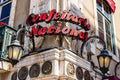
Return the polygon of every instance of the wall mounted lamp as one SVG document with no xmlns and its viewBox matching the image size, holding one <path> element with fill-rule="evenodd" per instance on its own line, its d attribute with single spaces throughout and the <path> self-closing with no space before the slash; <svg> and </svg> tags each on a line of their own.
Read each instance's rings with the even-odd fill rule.
<svg viewBox="0 0 120 80">
<path fill-rule="evenodd" d="M 80 56 L 84 56 L 82 55 L 84 46 L 87 41 L 93 38 L 96 38 L 101 40 L 103 44 L 103 49 L 99 55 L 97 56 L 99 67 L 102 73 L 105 75 L 105 72 L 106 74 L 109 69 L 110 64 L 112 57 L 111 55 L 110 57 L 108 50 L 107 51 L 105 41 L 98 36 L 93 36 L 89 37 L 86 41 L 84 41 L 81 47 L 81 52 Z"/>
<path fill-rule="evenodd" d="M 21 31 L 28 31 L 24 28 L 21 28 L 17 31 L 16 38 L 12 43 L 11 45 L 7 46 L 8 52 L 8 58 L 13 62 L 11 63 L 16 64 L 20 59 L 23 53 L 23 49 L 24 51 L 23 47 L 18 40 L 18 36 Z"/>
<path fill-rule="evenodd" d="M 20 59 L 23 52 L 23 48 L 20 44 L 18 40 L 14 40 L 11 45 L 8 46 L 8 58 L 14 60 L 19 60 Z"/>
</svg>

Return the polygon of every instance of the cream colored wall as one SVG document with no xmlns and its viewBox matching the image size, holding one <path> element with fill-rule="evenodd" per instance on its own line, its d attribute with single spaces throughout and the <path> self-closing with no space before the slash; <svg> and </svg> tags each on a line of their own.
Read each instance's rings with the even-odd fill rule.
<svg viewBox="0 0 120 80">
<path fill-rule="evenodd" d="M 94 10 L 94 6 L 97 6 L 95 5 L 94 4 L 94 0 L 78 0 L 79 4 L 77 5 L 81 4 L 82 6 L 81 5 L 82 9 L 81 10 L 84 17 L 85 18 L 89 19 L 88 20 L 88 24 L 89 22 L 91 26 L 93 28 L 95 28 L 95 17 Z"/>
<path fill-rule="evenodd" d="M 13 27 L 14 25 L 14 19 L 16 12 L 15 14 L 16 10 L 16 6 L 17 0 L 12 0 L 12 4 L 11 9 L 9 22 L 9 26 Z"/>
<path fill-rule="evenodd" d="M 114 29 L 116 35 L 115 35 L 117 42 L 116 44 L 119 50 L 120 51 L 120 0 L 114 0 L 115 2 L 116 8 L 115 13 L 112 14 L 114 14 L 113 19 L 114 17 L 114 25 L 113 23 L 114 27 L 115 31 Z M 120 56 L 120 52 L 119 53 L 118 51 L 119 54 Z"/>
<path fill-rule="evenodd" d="M 11 15 L 14 16 L 14 21 L 13 25 L 16 29 L 17 27 L 15 26 L 18 26 L 20 24 L 25 24 L 26 19 L 29 14 L 30 0 L 17 0 L 16 6 L 15 15 Z"/>
</svg>

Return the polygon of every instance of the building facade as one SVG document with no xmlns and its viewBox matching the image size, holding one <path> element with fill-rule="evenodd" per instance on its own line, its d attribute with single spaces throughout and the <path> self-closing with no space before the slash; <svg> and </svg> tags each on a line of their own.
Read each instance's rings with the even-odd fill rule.
<svg viewBox="0 0 120 80">
<path fill-rule="evenodd" d="M 87 40 L 90 36 L 94 36 L 94 35 L 98 36 L 105 41 L 105 44 L 112 58 L 110 65 L 109 70 L 105 75 L 108 80 L 117 80 L 114 78 L 118 77 L 120 80 L 120 71 L 119 67 L 120 55 L 120 45 L 119 47 L 120 42 L 119 29 L 120 31 L 119 24 L 120 26 L 119 19 L 120 7 L 119 5 L 120 1 L 118 0 L 61 0 L 1 0 L 0 9 L 0 22 L 6 22 L 8 26 L 6 27 L 11 30 L 5 30 L 11 34 L 7 36 L 10 38 L 5 37 L 3 43 L 2 33 L 1 29 L 0 41 L 0 50 L 2 51 L 2 55 L 0 63 L 0 80 L 103 80 L 103 75 L 99 68 L 97 57 L 100 53 L 103 48 L 104 48 L 103 43 L 100 39 L 96 38 L 91 39 L 87 41 L 85 45 L 82 47 L 83 42 Z M 26 28 L 29 32 L 22 31 L 17 35 L 20 42 L 24 49 L 22 56 L 18 63 L 13 65 L 9 62 L 4 61 L 3 58 L 9 61 L 6 47 L 12 42 L 12 35 L 17 34 L 16 31 L 18 31 L 22 28 Z M 0 27 L 2 29 L 4 27 Z"/>
</svg>

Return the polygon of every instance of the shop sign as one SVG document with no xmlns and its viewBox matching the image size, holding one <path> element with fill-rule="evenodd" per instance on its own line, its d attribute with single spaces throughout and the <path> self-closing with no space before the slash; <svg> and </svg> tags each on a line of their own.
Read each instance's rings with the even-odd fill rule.
<svg viewBox="0 0 120 80">
<path fill-rule="evenodd" d="M 58 26 L 50 26 L 49 28 L 40 26 L 41 25 L 33 26 L 32 25 L 32 30 L 30 32 L 30 37 L 35 36 L 42 36 L 48 34 L 49 35 L 53 34 L 58 35 L 58 34 L 67 35 L 67 36 L 79 38 L 81 40 L 87 40 L 88 36 L 88 32 L 82 32 L 84 31 L 79 32 L 73 28 L 71 29 L 64 27 L 65 28 L 61 28 L 61 24 L 58 24 Z"/>
<path fill-rule="evenodd" d="M 30 37 L 37 36 L 42 36 L 48 34 L 59 34 L 66 35 L 79 38 L 81 40 L 87 40 L 88 36 L 88 32 L 86 31 L 90 30 L 90 26 L 87 22 L 87 19 L 82 18 L 72 14 L 70 11 L 68 13 L 65 9 L 61 14 L 60 12 L 56 12 L 56 10 L 54 9 L 50 11 L 48 12 L 50 13 L 35 14 L 33 14 L 33 13 L 29 15 L 26 21 L 26 23 L 28 26 L 32 26 L 30 33 Z M 77 25 L 84 29 L 84 31 L 80 31 L 73 29 L 75 28 L 70 29 L 66 27 L 63 27 L 62 24 L 59 24 L 56 26 L 53 25 L 48 28 L 45 26 L 44 27 L 40 25 L 37 23 L 42 22 L 50 23 L 52 21 L 60 21 L 69 22 Z M 39 25 L 35 25 L 33 24 L 37 24 Z"/>
</svg>

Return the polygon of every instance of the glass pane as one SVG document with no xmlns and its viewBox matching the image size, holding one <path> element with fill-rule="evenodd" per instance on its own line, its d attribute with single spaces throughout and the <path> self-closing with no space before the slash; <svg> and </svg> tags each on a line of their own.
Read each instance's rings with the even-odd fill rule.
<svg viewBox="0 0 120 80">
<path fill-rule="evenodd" d="M 1 28 L 0 31 L 0 51 L 2 52 L 3 43 L 4 37 L 4 29 Z"/>
<path fill-rule="evenodd" d="M 99 35 L 104 41 L 104 33 L 103 22 L 103 18 L 101 14 L 99 13 L 97 13 L 98 19 L 98 25 L 99 31 Z M 101 41 L 100 40 L 100 42 L 101 42 Z"/>
<path fill-rule="evenodd" d="M 16 59 L 18 58 L 19 52 L 19 47 L 14 47 L 13 50 L 13 58 Z"/>
<path fill-rule="evenodd" d="M 99 35 L 102 40 L 104 40 L 104 32 L 103 31 L 99 29 Z M 103 43 L 101 40 L 100 43 Z"/>
<path fill-rule="evenodd" d="M 12 47 L 9 47 L 8 52 L 9 58 L 12 58 Z"/>
<path fill-rule="evenodd" d="M 104 2 L 103 4 L 104 6 L 104 15 L 109 19 L 110 18 L 111 10 L 109 6 Z"/>
<path fill-rule="evenodd" d="M 6 1 L 8 0 L 3 0 L 3 2 Z"/>
<path fill-rule="evenodd" d="M 111 23 L 111 37 L 112 39 L 111 43 L 112 41 L 112 46 L 113 54 L 116 54 L 116 46 L 115 41 L 114 28 L 112 22 Z"/>
<path fill-rule="evenodd" d="M 6 37 L 4 45 L 4 50 L 7 50 L 7 46 L 10 44 L 11 36 L 10 34 L 6 32 Z"/>
<path fill-rule="evenodd" d="M 20 50 L 20 54 L 19 52 L 18 61 L 21 57 L 23 52 L 21 48 Z"/>
<path fill-rule="evenodd" d="M 102 1 L 101 0 L 97 0 L 97 10 L 98 8 L 101 12 L 102 10 Z"/>
<path fill-rule="evenodd" d="M 104 62 L 104 58 L 102 57 L 99 58 L 100 66 L 101 67 L 103 67 L 104 63 L 102 62 Z"/>
<path fill-rule="evenodd" d="M 1 18 L 0 19 L 2 19 L 9 16 L 10 15 L 11 3 L 8 4 L 2 7 Z"/>
<path fill-rule="evenodd" d="M 106 57 L 105 60 L 105 67 L 107 68 L 109 64 L 110 60 L 109 57 Z"/>
<path fill-rule="evenodd" d="M 0 35 L 0 54 L 2 51 L 3 39 L 2 40 Z"/>
<path fill-rule="evenodd" d="M 97 13 L 98 21 L 98 27 L 102 29 L 103 30 L 104 30 L 103 25 L 103 18 L 101 14 L 99 13 Z"/>
<path fill-rule="evenodd" d="M 105 24 L 106 32 L 106 36 L 107 46 L 108 50 L 112 51 L 110 50 L 112 50 L 112 46 L 111 41 L 112 40 L 111 37 L 110 24 L 107 20 L 105 20 Z"/>
<path fill-rule="evenodd" d="M 114 30 L 112 28 L 112 34 L 111 32 L 112 38 L 112 44 L 113 54 L 116 54 L 116 47 L 115 42 L 114 31 L 113 33 Z"/>
<path fill-rule="evenodd" d="M 111 39 L 111 37 L 107 35 L 106 38 L 107 45 L 107 49 L 110 51 L 112 51 Z"/>
<path fill-rule="evenodd" d="M 109 22 L 105 20 L 105 22 L 106 32 L 109 36 L 110 34 L 111 31 L 110 30 L 110 23 Z"/>
<path fill-rule="evenodd" d="M 116 54 L 116 47 L 114 42 L 113 47 L 113 53 Z"/>
</svg>

